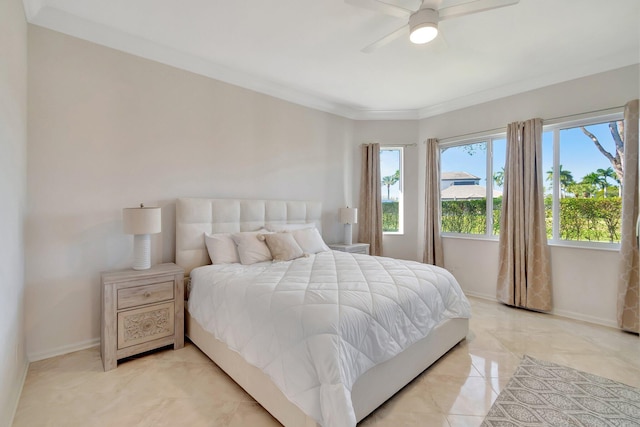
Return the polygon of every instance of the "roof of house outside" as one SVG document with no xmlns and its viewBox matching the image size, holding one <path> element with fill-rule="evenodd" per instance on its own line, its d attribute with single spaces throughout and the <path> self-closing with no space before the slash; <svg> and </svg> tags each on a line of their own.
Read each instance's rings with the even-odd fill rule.
<svg viewBox="0 0 640 427">
<path fill-rule="evenodd" d="M 481 178 L 466 172 L 442 172 L 441 175 L 441 179 L 444 180 L 480 180 Z"/>
<path fill-rule="evenodd" d="M 463 200 L 482 199 L 486 197 L 486 188 L 479 185 L 453 185 L 441 191 L 441 200 Z M 493 196 L 494 198 L 502 196 L 502 192 L 497 190 L 493 190 Z"/>
</svg>

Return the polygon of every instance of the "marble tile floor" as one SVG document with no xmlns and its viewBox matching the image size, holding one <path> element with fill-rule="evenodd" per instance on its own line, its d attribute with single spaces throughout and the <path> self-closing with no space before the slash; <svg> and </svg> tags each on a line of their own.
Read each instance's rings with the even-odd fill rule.
<svg viewBox="0 0 640 427">
<path fill-rule="evenodd" d="M 640 340 L 638 336 L 603 327 L 553 316 L 513 309 L 494 302 L 471 298 L 473 312 L 468 337 L 402 390 L 361 422 L 358 426 L 409 426 L 448 427 L 479 426 L 490 407 L 515 370 L 523 354 L 573 367 L 640 388 Z M 188 343 L 184 349 L 158 351 L 120 363 L 117 369 L 103 373 L 98 347 L 31 363 L 14 421 L 14 427 L 133 426 L 235 426 L 280 426 L 275 420 L 192 344 Z"/>
</svg>

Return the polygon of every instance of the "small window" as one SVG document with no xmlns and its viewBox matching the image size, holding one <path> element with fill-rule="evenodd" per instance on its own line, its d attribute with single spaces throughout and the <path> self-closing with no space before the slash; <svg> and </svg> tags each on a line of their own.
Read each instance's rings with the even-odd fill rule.
<svg viewBox="0 0 640 427">
<path fill-rule="evenodd" d="M 381 193 L 383 220 L 383 233 L 388 234 L 402 234 L 403 230 L 403 151 L 401 147 L 382 147 L 380 151 Z"/>
</svg>

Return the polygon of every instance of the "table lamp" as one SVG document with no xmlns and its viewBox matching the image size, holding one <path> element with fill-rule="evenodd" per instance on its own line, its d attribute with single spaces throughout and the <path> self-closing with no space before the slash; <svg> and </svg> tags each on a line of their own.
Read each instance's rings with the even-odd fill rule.
<svg viewBox="0 0 640 427">
<path fill-rule="evenodd" d="M 132 268 L 135 270 L 142 270 L 149 269 L 151 265 L 150 258 L 150 234 L 161 233 L 161 209 L 158 207 L 145 207 L 141 202 L 140 207 L 123 209 L 123 229 L 125 233 L 134 235 L 134 260 Z"/>
<path fill-rule="evenodd" d="M 340 222 L 345 224 L 344 237 L 344 242 L 347 246 L 352 244 L 352 224 L 357 223 L 357 208 L 351 208 L 347 207 L 345 208 L 340 208 Z"/>
</svg>

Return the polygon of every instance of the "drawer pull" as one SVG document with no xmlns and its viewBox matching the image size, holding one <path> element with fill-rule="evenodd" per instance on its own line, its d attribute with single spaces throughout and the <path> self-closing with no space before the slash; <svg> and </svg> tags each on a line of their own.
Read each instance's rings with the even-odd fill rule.
<svg viewBox="0 0 640 427">
<path fill-rule="evenodd" d="M 150 291 L 149 293 L 148 291 L 144 293 L 144 295 L 147 299 L 148 298 L 151 296 Z"/>
</svg>

